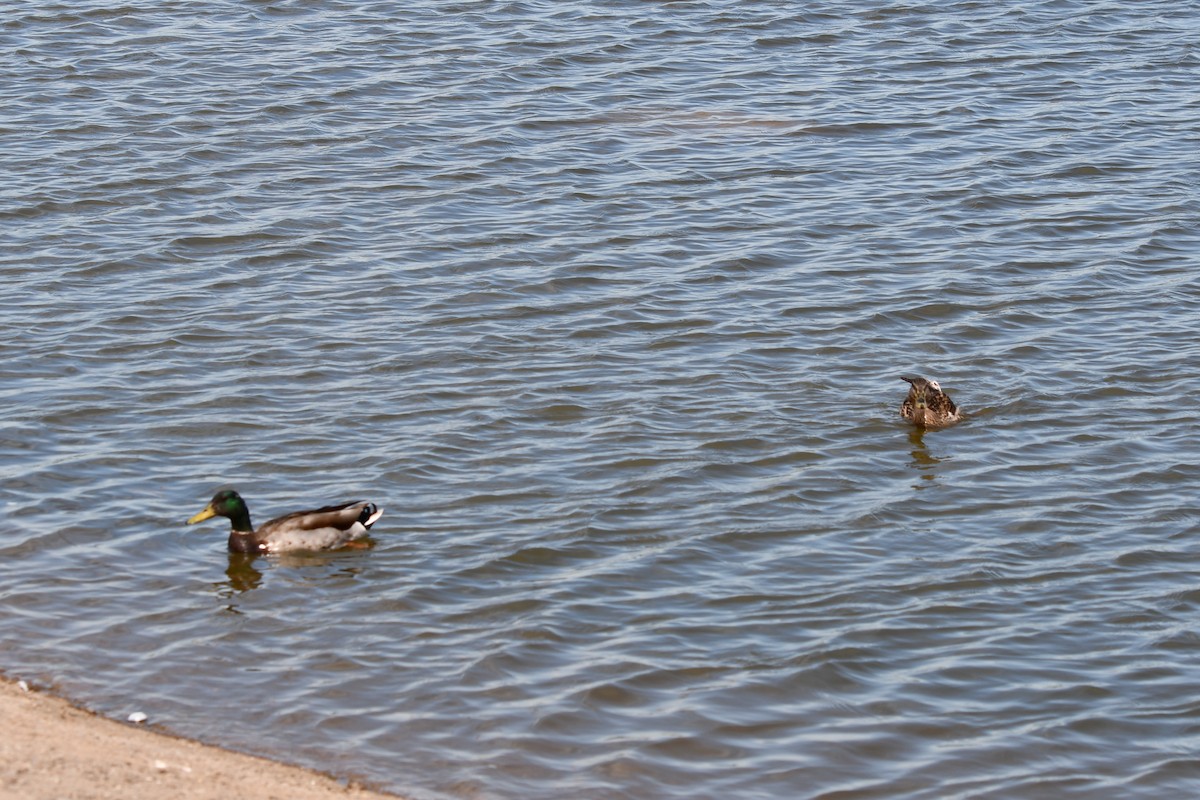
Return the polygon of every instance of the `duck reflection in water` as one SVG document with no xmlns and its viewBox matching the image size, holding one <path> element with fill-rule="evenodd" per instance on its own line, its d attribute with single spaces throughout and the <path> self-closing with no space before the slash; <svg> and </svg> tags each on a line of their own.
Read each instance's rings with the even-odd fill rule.
<svg viewBox="0 0 1200 800">
<path fill-rule="evenodd" d="M 920 474 L 920 478 L 927 483 L 916 483 L 913 488 L 919 489 L 926 488 L 937 478 L 937 468 L 942 462 L 943 458 L 932 455 L 925 444 L 923 439 L 925 431 L 921 428 L 914 428 L 909 431 L 908 438 L 911 448 L 910 453 L 912 457 L 909 466 L 917 470 Z"/>
<path fill-rule="evenodd" d="M 213 584 L 219 596 L 226 598 L 260 587 L 265 576 L 255 563 L 264 558 L 271 567 L 298 568 L 328 568 L 338 566 L 334 571 L 325 570 L 323 574 L 341 577 L 356 577 L 362 570 L 354 556 L 359 551 L 350 551 L 344 554 L 322 553 L 288 553 L 275 556 L 264 556 L 254 553 L 228 553 L 228 565 L 225 572 L 227 580 Z M 237 608 L 229 607 L 234 612 Z M 345 563 L 348 556 L 351 560 Z"/>
<path fill-rule="evenodd" d="M 261 584 L 263 575 L 253 564 L 259 556 L 257 554 L 229 553 L 228 558 L 229 563 L 226 571 L 227 581 L 218 585 L 230 588 L 235 592 L 239 593 L 258 588 Z"/>
<path fill-rule="evenodd" d="M 963 418 L 960 410 L 936 380 L 931 380 L 918 376 L 901 376 L 902 380 L 910 384 L 910 389 L 900 407 L 900 415 L 914 425 L 909 432 L 912 460 L 909 465 L 921 472 L 921 479 L 927 483 L 917 483 L 914 488 L 924 488 L 936 479 L 936 469 L 942 459 L 931 455 L 924 442 L 924 435 L 927 430 L 933 430 L 955 424 Z"/>
</svg>

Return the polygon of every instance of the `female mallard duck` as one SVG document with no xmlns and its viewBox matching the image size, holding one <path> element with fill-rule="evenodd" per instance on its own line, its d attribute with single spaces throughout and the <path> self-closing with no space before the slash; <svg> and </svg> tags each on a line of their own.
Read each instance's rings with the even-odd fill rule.
<svg viewBox="0 0 1200 800">
<path fill-rule="evenodd" d="M 247 506 L 238 493 L 229 489 L 218 492 L 204 509 L 186 521 L 191 525 L 220 515 L 231 520 L 231 530 L 228 542 L 229 551 L 237 553 L 273 553 L 302 550 L 330 550 L 344 547 L 362 538 L 383 513 L 374 503 L 360 501 L 325 507 L 313 510 L 293 512 L 269 521 L 256 530 L 252 526 Z"/>
<path fill-rule="evenodd" d="M 901 376 L 901 379 L 909 383 L 911 387 L 900 409 L 901 416 L 921 427 L 941 427 L 957 422 L 962 417 L 956 405 L 942 389 L 936 380 L 927 380 L 921 377 L 909 377 Z"/>
</svg>

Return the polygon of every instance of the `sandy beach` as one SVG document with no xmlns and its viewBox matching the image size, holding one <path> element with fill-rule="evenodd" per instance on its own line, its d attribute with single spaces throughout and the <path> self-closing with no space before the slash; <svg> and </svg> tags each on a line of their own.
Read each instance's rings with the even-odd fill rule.
<svg viewBox="0 0 1200 800">
<path fill-rule="evenodd" d="M 0 778 L 0 798 L 18 800 L 139 800 L 225 800 L 231 796 L 246 800 L 372 800 L 396 797 L 342 784 L 323 774 L 193 742 L 97 716 L 62 699 L 5 679 L 0 681 Z"/>
</svg>

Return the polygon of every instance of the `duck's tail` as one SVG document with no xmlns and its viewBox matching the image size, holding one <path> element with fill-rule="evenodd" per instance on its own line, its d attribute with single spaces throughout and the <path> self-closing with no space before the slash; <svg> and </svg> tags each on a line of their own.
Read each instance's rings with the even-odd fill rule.
<svg viewBox="0 0 1200 800">
<path fill-rule="evenodd" d="M 373 503 L 366 503 L 361 512 L 358 520 L 366 529 L 370 529 L 375 522 L 382 516 L 383 510 Z"/>
</svg>

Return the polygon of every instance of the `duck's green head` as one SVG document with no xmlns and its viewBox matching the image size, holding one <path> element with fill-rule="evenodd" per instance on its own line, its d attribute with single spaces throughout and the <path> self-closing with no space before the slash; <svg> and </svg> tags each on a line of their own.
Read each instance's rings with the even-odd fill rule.
<svg viewBox="0 0 1200 800">
<path fill-rule="evenodd" d="M 204 509 L 187 520 L 187 524 L 194 524 L 211 518 L 215 516 L 222 516 L 231 520 L 233 530 L 242 531 L 252 531 L 247 506 L 235 490 L 223 490 L 218 492 Z"/>
</svg>

